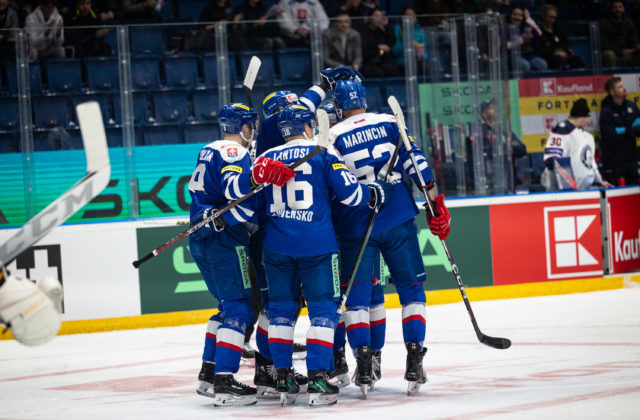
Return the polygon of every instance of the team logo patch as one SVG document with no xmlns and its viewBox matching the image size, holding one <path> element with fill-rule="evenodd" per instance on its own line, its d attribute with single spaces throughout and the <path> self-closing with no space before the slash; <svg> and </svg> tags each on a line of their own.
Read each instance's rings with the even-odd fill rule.
<svg viewBox="0 0 640 420">
<path fill-rule="evenodd" d="M 345 164 L 339 163 L 334 163 L 332 166 L 334 170 L 345 169 L 343 170 L 348 170 L 347 166 Z"/>
<path fill-rule="evenodd" d="M 409 140 L 414 143 L 416 143 L 413 137 L 412 136 L 408 136 Z"/>
<path fill-rule="evenodd" d="M 238 157 L 238 152 L 237 148 L 233 147 L 228 149 L 227 150 L 227 156 L 230 157 Z"/>
<path fill-rule="evenodd" d="M 221 169 L 221 174 L 230 171 L 240 173 L 244 172 L 243 171 L 243 169 L 241 167 L 233 165 L 229 165 L 224 167 Z"/>
</svg>

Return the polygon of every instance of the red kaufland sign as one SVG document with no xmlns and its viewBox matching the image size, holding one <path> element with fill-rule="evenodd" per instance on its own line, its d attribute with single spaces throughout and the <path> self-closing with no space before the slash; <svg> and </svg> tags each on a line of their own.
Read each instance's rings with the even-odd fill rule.
<svg viewBox="0 0 640 420">
<path fill-rule="evenodd" d="M 637 187 L 632 189 L 616 191 L 607 194 L 609 238 L 609 248 L 610 270 L 610 274 L 636 271 L 640 271 L 640 191 Z"/>
</svg>

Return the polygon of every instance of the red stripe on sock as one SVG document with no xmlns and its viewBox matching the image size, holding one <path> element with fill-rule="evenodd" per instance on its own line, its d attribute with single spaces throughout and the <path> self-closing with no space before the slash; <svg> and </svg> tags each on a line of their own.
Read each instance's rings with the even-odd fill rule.
<svg viewBox="0 0 640 420">
<path fill-rule="evenodd" d="M 259 326 L 257 328 L 257 332 L 265 336 L 268 336 L 268 332 Z"/>
<path fill-rule="evenodd" d="M 341 328 L 345 326 L 345 322 L 342 322 L 338 324 L 337 327 L 337 328 Z"/>
<path fill-rule="evenodd" d="M 234 345 L 230 343 L 221 341 L 218 341 L 216 345 L 216 347 L 224 347 L 237 352 L 242 353 L 242 348 Z"/>
<path fill-rule="evenodd" d="M 404 324 L 411 321 L 419 321 L 426 325 L 426 322 L 423 316 L 421 315 L 412 315 L 403 319 L 402 322 Z"/>
<path fill-rule="evenodd" d="M 208 332 L 206 334 L 206 338 L 210 338 L 211 339 L 216 340 L 216 335 Z"/>
<path fill-rule="evenodd" d="M 347 326 L 346 331 L 348 332 L 354 329 L 359 328 L 363 328 L 370 329 L 370 327 L 369 323 L 357 323 Z"/>
<path fill-rule="evenodd" d="M 269 337 L 268 341 L 271 345 L 271 343 L 276 343 L 288 345 L 293 345 L 293 340 L 282 339 L 280 338 L 275 338 Z"/>
<path fill-rule="evenodd" d="M 370 319 L 370 325 L 378 325 L 386 323 L 386 318 L 383 318 L 383 319 L 371 321 Z"/>
<path fill-rule="evenodd" d="M 306 341 L 307 345 L 312 344 L 314 344 L 324 346 L 332 349 L 333 347 L 333 343 L 317 339 L 312 339 L 308 338 Z"/>
</svg>

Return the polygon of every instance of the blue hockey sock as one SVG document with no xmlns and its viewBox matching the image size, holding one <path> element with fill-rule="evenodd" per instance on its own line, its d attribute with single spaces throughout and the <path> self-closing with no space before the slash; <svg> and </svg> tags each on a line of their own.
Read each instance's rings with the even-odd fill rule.
<svg viewBox="0 0 640 420">
<path fill-rule="evenodd" d="M 206 332 L 204 349 L 202 359 L 204 361 L 213 362 L 215 359 L 217 331 L 221 324 L 222 316 L 220 312 L 211 317 L 208 322 Z"/>
<path fill-rule="evenodd" d="M 307 302 L 311 324 L 307 334 L 307 351 L 306 364 L 308 370 L 321 370 L 328 371 L 333 353 L 333 346 L 334 332 L 336 324 L 336 304 L 332 301 L 322 301 L 320 302 Z"/>
<path fill-rule="evenodd" d="M 386 311 L 383 302 L 375 307 L 371 307 L 369 311 L 370 327 L 371 347 L 373 351 L 381 350 L 384 345 L 386 330 Z"/>
<path fill-rule="evenodd" d="M 271 353 L 268 340 L 269 321 L 267 313 L 264 311 L 259 314 L 258 323 L 256 331 L 256 343 L 259 351 L 261 355 L 270 360 L 272 359 Z"/>
</svg>

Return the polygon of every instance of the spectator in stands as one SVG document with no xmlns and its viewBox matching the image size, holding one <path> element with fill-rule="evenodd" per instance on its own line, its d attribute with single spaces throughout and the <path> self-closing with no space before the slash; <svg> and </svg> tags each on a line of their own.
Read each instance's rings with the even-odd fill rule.
<svg viewBox="0 0 640 420">
<path fill-rule="evenodd" d="M 15 29 L 19 28 L 19 21 L 17 12 L 9 5 L 9 0 L 0 0 L 0 60 L 5 60 L 10 61 L 15 60 L 15 33 L 12 31 L 4 29 Z"/>
<path fill-rule="evenodd" d="M 514 6 L 509 14 L 507 21 L 508 25 L 514 25 L 517 33 L 514 37 L 511 33 L 511 28 L 507 27 L 507 48 L 510 50 L 518 46 L 520 47 L 521 57 L 520 65 L 523 73 L 528 73 L 532 70 L 536 71 L 548 69 L 547 63 L 544 59 L 535 54 L 533 45 L 537 39 L 542 33 L 539 27 L 531 17 L 529 11 L 519 6 Z"/>
<path fill-rule="evenodd" d="M 104 24 L 117 24 L 122 15 L 122 11 L 119 4 L 118 0 L 93 0 L 92 5 L 92 9 L 98 14 L 100 21 Z"/>
<path fill-rule="evenodd" d="M 362 64 L 362 46 L 360 34 L 355 30 L 351 28 L 351 21 L 347 12 L 343 11 L 338 13 L 333 26 L 323 32 L 323 43 L 324 67 L 330 67 L 349 66 L 355 70 L 359 70 Z"/>
<path fill-rule="evenodd" d="M 152 22 L 161 22 L 161 17 L 157 12 L 161 9 L 162 5 L 158 0 L 122 0 L 122 8 L 125 20 L 144 20 Z"/>
<path fill-rule="evenodd" d="M 626 99 L 627 91 L 620 77 L 612 77 L 605 82 L 605 89 L 608 94 L 602 102 L 599 120 L 601 138 L 601 159 L 603 166 L 604 178 L 613 185 L 638 185 L 638 157 L 636 143 L 636 137 L 640 137 L 640 112 L 637 106 L 633 101 Z"/>
<path fill-rule="evenodd" d="M 267 19 L 273 19 L 276 15 L 270 15 L 262 0 L 245 0 L 243 4 L 235 9 L 235 14 L 234 21 L 238 22 L 243 21 L 249 21 L 240 25 L 240 30 L 242 33 L 244 41 L 249 49 L 280 49 L 286 47 L 284 41 L 279 35 L 279 27 L 273 22 L 268 21 Z"/>
<path fill-rule="evenodd" d="M 384 15 L 381 10 L 377 9 L 367 19 L 367 25 L 361 30 L 363 61 L 362 73 L 366 76 L 371 77 L 393 77 L 398 75 L 398 72 L 395 55 L 392 50 L 392 46 L 396 43 L 396 39 L 392 29 L 388 26 L 388 20 Z"/>
<path fill-rule="evenodd" d="M 207 23 L 224 21 L 232 22 L 240 20 L 234 13 L 229 0 L 209 0 L 208 4 L 203 10 L 198 21 Z M 201 50 L 215 50 L 215 24 L 208 24 L 203 31 L 194 31 L 194 39 L 195 47 L 186 49 Z M 228 48 L 232 51 L 246 49 L 245 41 L 239 26 L 237 23 L 231 23 L 227 25 Z"/>
<path fill-rule="evenodd" d="M 316 0 L 281 0 L 279 4 L 279 8 L 282 12 L 278 17 L 278 21 L 287 45 L 294 47 L 308 47 L 310 43 L 311 20 L 318 20 L 321 32 L 325 30 L 329 27 L 329 20 L 322 5 Z"/>
<path fill-rule="evenodd" d="M 557 18 L 557 7 L 551 4 L 544 4 L 541 9 L 539 26 L 543 35 L 537 38 L 536 47 L 536 54 L 545 59 L 549 68 L 554 69 L 580 68 L 585 67 L 581 58 L 574 54 L 567 37 L 559 28 L 559 26 L 556 22 Z"/>
<path fill-rule="evenodd" d="M 607 16 L 600 21 L 600 38 L 602 53 L 603 63 L 604 67 L 626 66 L 636 65 L 640 64 L 640 44 L 634 23 L 625 13 L 625 6 L 623 0 L 612 0 L 610 6 L 610 10 Z"/>
<path fill-rule="evenodd" d="M 413 6 L 404 6 L 403 15 L 410 18 L 414 27 L 414 32 L 413 49 L 415 53 L 418 73 L 422 73 L 424 68 L 426 67 L 426 61 L 428 56 L 427 45 L 427 38 L 425 32 L 417 22 L 415 10 Z M 394 26 L 394 35 L 397 41 L 393 45 L 392 50 L 396 57 L 399 68 L 404 68 L 404 46 L 402 28 L 402 21 Z"/>
<path fill-rule="evenodd" d="M 54 0 L 39 0 L 37 8 L 26 17 L 25 24 L 30 45 L 30 57 L 34 59 L 56 57 L 65 58 L 65 51 L 63 47 L 64 42 L 63 19 L 56 7 Z"/>
<path fill-rule="evenodd" d="M 67 24 L 67 44 L 74 47 L 74 56 L 80 58 L 84 57 L 103 56 L 108 56 L 112 54 L 111 46 L 105 40 L 107 34 L 110 29 L 102 27 L 96 30 L 84 28 L 80 29 L 69 29 L 69 27 L 79 27 L 102 26 L 102 22 L 96 13 L 92 8 L 92 0 L 76 0 L 74 9 L 71 13 L 70 21 Z"/>
</svg>

